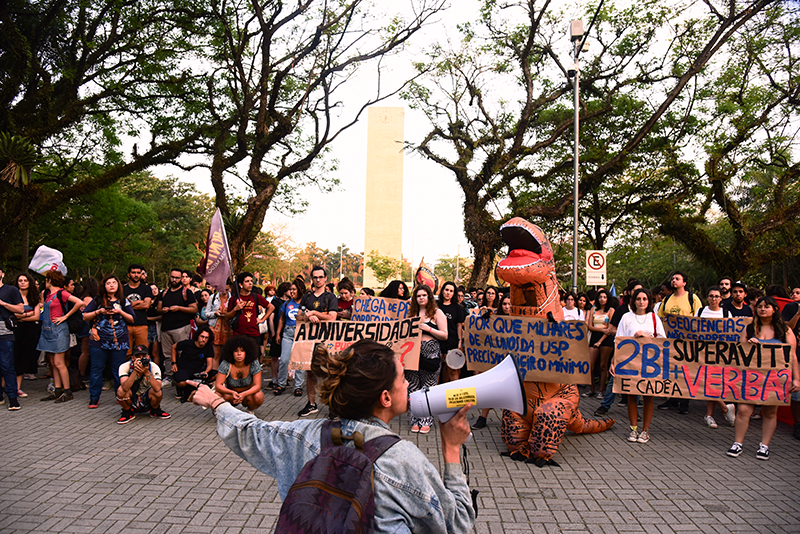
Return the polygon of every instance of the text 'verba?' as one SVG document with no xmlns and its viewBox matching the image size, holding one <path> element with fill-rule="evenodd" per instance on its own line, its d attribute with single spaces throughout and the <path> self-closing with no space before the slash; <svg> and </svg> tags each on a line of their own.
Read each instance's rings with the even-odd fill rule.
<svg viewBox="0 0 800 534">
<path fill-rule="evenodd" d="M 757 344 L 736 342 L 681 339 L 617 338 L 615 342 L 616 346 L 612 367 L 615 375 L 614 386 L 615 393 L 707 400 L 719 400 L 769 405 L 784 405 L 789 403 L 792 377 L 791 366 L 792 350 L 789 344 Z"/>
</svg>

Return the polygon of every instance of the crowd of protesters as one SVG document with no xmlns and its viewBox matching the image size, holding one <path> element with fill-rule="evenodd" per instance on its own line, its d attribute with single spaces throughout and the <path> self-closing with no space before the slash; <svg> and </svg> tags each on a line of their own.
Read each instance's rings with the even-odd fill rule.
<svg viewBox="0 0 800 534">
<path fill-rule="evenodd" d="M 143 265 L 129 265 L 125 284 L 114 275 L 76 282 L 55 271 L 46 272 L 42 288 L 35 277 L 25 272 L 8 284 L 2 283 L 5 273 L 0 269 L 0 358 L 4 392 L 10 410 L 19 410 L 25 380 L 35 380 L 42 365 L 51 383 L 43 400 L 62 404 L 74 400 L 73 391 L 89 388 L 88 409 L 98 408 L 103 390 L 112 390 L 122 411 L 117 423 L 126 424 L 142 412 L 164 420 L 171 416 L 160 407 L 165 388 L 174 386 L 174 396 L 184 402 L 191 400 L 200 383 L 209 384 L 225 401 L 252 413 L 262 405 L 265 394 L 307 396 L 307 402 L 297 416 L 305 417 L 318 412 L 316 375 L 289 367 L 297 321 L 309 322 L 350 320 L 356 289 L 348 278 L 329 284 L 325 268 L 313 266 L 308 281 L 303 275 L 277 286 L 256 287 L 252 273 L 241 272 L 223 288 L 204 287 L 202 278 L 188 270 L 172 269 L 165 289 L 149 283 Z M 800 314 L 800 287 L 789 294 L 783 286 L 769 286 L 762 291 L 725 276 L 701 294 L 690 289 L 685 273 L 673 272 L 668 283 L 649 289 L 632 278 L 618 299 L 614 291 L 600 288 L 577 294 L 560 291 L 565 320 L 585 321 L 590 332 L 589 349 L 591 384 L 583 388 L 582 396 L 603 399 L 594 415 L 607 416 L 614 402 L 612 367 L 615 337 L 665 337 L 661 319 L 667 314 L 714 318 L 747 316 L 754 319 L 741 341 L 796 344 Z M 381 297 L 409 300 L 409 315 L 418 316 L 422 337 L 419 370 L 405 372 L 409 392 L 468 375 L 468 370 L 450 369 L 445 361 L 449 350 L 464 349 L 464 324 L 469 313 L 509 315 L 512 306 L 508 292 L 501 287 L 469 288 L 445 281 L 436 295 L 426 284 L 411 288 L 397 279 L 380 292 Z M 703 424 L 716 429 L 715 409 L 734 430 L 734 443 L 726 454 L 738 457 L 751 419 L 762 418 L 762 434 L 756 457 L 768 460 L 770 440 L 776 428 L 776 407 L 705 402 Z M 630 425 L 629 442 L 648 443 L 655 409 L 689 413 L 689 400 L 668 399 L 656 406 L 652 397 L 623 396 L 619 404 L 626 407 Z M 791 409 L 795 420 L 794 436 L 800 440 L 800 378 L 794 360 Z M 410 432 L 428 433 L 433 420 L 412 418 Z M 472 427 L 476 430 L 487 427 L 488 409 L 482 412 Z M 375 296 L 374 290 L 362 288 L 359 295 Z M 262 382 L 262 371 L 270 377 Z"/>
</svg>

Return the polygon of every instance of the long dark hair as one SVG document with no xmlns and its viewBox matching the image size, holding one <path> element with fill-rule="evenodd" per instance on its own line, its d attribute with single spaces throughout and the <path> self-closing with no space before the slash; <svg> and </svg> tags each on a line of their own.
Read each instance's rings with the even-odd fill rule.
<svg viewBox="0 0 800 534">
<path fill-rule="evenodd" d="M 394 280 L 387 285 L 385 289 L 381 292 L 380 297 L 391 298 L 407 300 L 411 297 L 407 285 L 403 281 L 399 280 Z M 403 296 L 399 296 L 398 291 L 399 286 L 403 288 L 404 292 Z"/>
<path fill-rule="evenodd" d="M 122 287 L 122 284 L 118 277 L 114 275 L 108 275 L 103 278 L 99 288 L 98 298 L 100 296 L 105 306 L 109 305 L 108 304 L 110 295 L 106 291 L 105 285 L 107 281 L 113 279 L 117 281 L 117 290 L 112 296 L 123 305 L 125 299 Z"/>
<path fill-rule="evenodd" d="M 497 287 L 491 286 L 487 286 L 484 291 L 481 306 L 488 307 L 497 308 L 500 294 Z M 494 291 L 495 297 L 490 305 L 487 298 L 487 294 L 490 289 Z"/>
<path fill-rule="evenodd" d="M 316 346 L 311 363 L 311 371 L 321 379 L 319 385 L 319 399 L 328 406 L 331 414 L 348 419 L 363 419 L 371 416 L 384 390 L 391 391 L 397 376 L 397 366 L 394 352 L 386 346 L 369 339 L 365 339 L 355 343 L 337 355 L 330 354 L 322 343 Z"/>
<path fill-rule="evenodd" d="M 782 317 L 777 301 L 772 296 L 763 296 L 758 299 L 756 303 L 756 309 L 762 303 L 769 305 L 773 310 L 771 324 L 774 330 L 776 338 L 785 343 L 786 341 L 786 336 L 787 326 Z M 757 338 L 763 325 L 763 324 L 756 311 L 754 315 L 753 325 L 755 336 Z"/>
<path fill-rule="evenodd" d="M 39 293 L 37 290 L 35 282 L 32 276 L 27 273 L 21 273 L 14 279 L 14 286 L 19 290 L 19 279 L 22 277 L 26 278 L 28 285 L 27 296 L 28 305 L 33 309 L 39 302 Z"/>
<path fill-rule="evenodd" d="M 595 308 L 598 309 L 602 309 L 602 311 L 607 313 L 611 308 L 611 296 L 605 289 L 601 289 L 597 291 L 597 296 L 595 300 Z M 606 304 L 601 308 L 599 306 L 599 298 L 600 294 L 606 294 Z"/>
<path fill-rule="evenodd" d="M 446 281 L 440 289 L 439 298 L 439 304 L 444 304 L 445 299 L 444 295 L 444 291 L 445 287 L 450 286 L 453 288 L 453 295 L 451 299 L 451 304 L 457 303 L 457 298 L 458 290 L 455 284 L 451 281 Z"/>
<path fill-rule="evenodd" d="M 83 288 L 82 292 L 77 296 L 82 299 L 88 296 L 93 299 L 97 297 L 99 293 L 99 285 L 97 280 L 93 277 L 89 277 L 84 280 L 82 284 Z"/>
</svg>

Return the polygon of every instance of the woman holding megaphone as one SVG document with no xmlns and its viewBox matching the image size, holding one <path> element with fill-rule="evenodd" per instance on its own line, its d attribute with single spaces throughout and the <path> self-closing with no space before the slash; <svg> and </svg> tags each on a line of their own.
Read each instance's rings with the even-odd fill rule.
<svg viewBox="0 0 800 534">
<path fill-rule="evenodd" d="M 420 317 L 419 327 L 422 333 L 418 371 L 405 370 L 405 376 L 409 383 L 409 394 L 427 387 L 431 387 L 437 385 L 441 362 L 441 352 L 439 342 L 448 339 L 448 331 L 447 320 L 443 312 L 437 306 L 431 289 L 426 285 L 420 285 L 413 290 L 408 317 Z M 411 431 L 427 435 L 433 422 L 433 417 L 417 418 L 412 415 L 411 420 L 412 424 Z"/>
</svg>

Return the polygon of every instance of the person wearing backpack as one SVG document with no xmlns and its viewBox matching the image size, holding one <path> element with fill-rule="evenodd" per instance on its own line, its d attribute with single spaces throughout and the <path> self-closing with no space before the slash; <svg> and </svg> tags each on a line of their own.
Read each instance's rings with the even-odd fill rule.
<svg viewBox="0 0 800 534">
<path fill-rule="evenodd" d="M 345 526 L 367 532 L 467 532 L 472 530 L 475 520 L 471 494 L 461 467 L 460 448 L 471 432 L 465 416 L 472 405 L 467 403 L 449 422 L 440 425 L 444 466 L 443 477 L 413 443 L 397 438 L 388 424 L 408 409 L 408 385 L 400 362 L 391 349 L 371 340 L 361 340 L 338 354 L 331 354 L 320 344 L 315 350 L 310 369 L 319 378 L 320 398 L 341 421 L 334 423 L 327 419 L 267 422 L 237 410 L 202 384 L 192 402 L 213 410 L 217 420 L 217 433 L 231 450 L 259 470 L 276 479 L 279 493 L 284 501 L 276 532 L 296 530 L 322 532 L 344 525 L 327 523 L 333 514 L 342 511 L 330 509 L 338 503 L 347 508 L 353 524 L 345 521 Z M 352 506 L 339 496 L 361 496 L 371 485 L 357 483 L 374 479 L 374 506 L 372 514 L 369 495 Z M 343 487 L 341 481 L 353 480 L 352 473 L 330 460 L 342 456 L 348 465 L 361 465 L 360 477 Z M 351 514 L 362 507 L 361 523 Z M 353 448 L 363 440 L 364 454 Z M 345 444 L 328 446 L 332 442 Z"/>
</svg>

